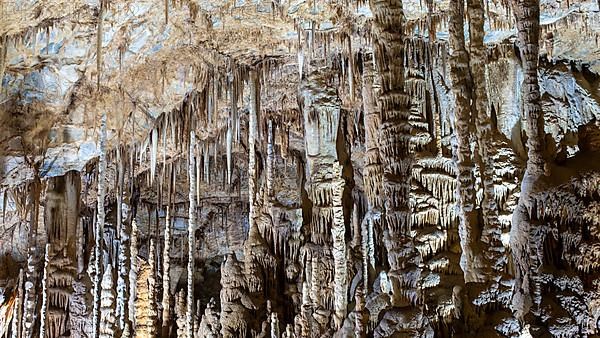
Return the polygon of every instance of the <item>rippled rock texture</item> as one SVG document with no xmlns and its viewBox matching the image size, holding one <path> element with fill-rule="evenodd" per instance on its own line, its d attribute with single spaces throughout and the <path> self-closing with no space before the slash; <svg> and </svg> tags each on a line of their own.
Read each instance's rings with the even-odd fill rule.
<svg viewBox="0 0 600 338">
<path fill-rule="evenodd" d="M 287 337 L 592 337 L 600 334 L 600 4 L 596 1 L 517 0 L 511 1 L 454 0 L 289 1 L 8 0 L 0 6 L 0 337 Z"/>
</svg>

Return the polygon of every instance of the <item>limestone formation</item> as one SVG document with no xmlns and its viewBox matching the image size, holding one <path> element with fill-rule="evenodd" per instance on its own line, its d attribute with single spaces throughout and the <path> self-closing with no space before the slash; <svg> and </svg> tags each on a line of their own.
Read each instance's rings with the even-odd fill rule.
<svg viewBox="0 0 600 338">
<path fill-rule="evenodd" d="M 596 337 L 600 332 L 600 4 L 594 0 L 491 0 L 249 1 L 11 0 L 0 3 L 0 337 L 23 338 L 198 337 L 287 338 L 344 337 Z"/>
</svg>

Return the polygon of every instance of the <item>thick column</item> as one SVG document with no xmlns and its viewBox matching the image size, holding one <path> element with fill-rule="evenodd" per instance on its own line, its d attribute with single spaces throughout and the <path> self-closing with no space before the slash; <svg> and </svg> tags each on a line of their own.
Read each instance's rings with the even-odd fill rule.
<svg viewBox="0 0 600 338">
<path fill-rule="evenodd" d="M 364 294 L 368 294 L 369 283 L 368 279 L 370 270 L 375 270 L 375 257 L 374 228 L 380 228 L 381 218 L 381 211 L 383 207 L 381 195 L 383 191 L 382 183 L 383 177 L 383 167 L 381 161 L 379 150 L 379 127 L 381 123 L 380 112 L 374 99 L 374 66 L 371 58 L 366 58 L 363 65 L 362 90 L 363 109 L 364 113 L 365 147 L 365 161 L 363 171 L 364 188 L 367 201 L 368 210 L 361 224 L 362 241 L 363 261 L 363 280 Z"/>
<path fill-rule="evenodd" d="M 410 99 L 405 90 L 405 76 L 404 15 L 401 0 L 370 0 L 370 6 L 373 13 L 374 50 L 377 69 L 381 79 L 381 88 L 378 106 L 381 110 L 381 125 L 379 131 L 380 154 L 383 166 L 383 182 L 386 230 L 384 234 L 384 238 L 390 269 L 389 276 L 393 286 L 392 306 L 409 310 L 410 304 L 416 301 L 418 297 L 417 285 L 419 280 L 418 257 L 410 236 L 411 224 L 409 197 L 413 156 L 410 150 L 411 128 L 409 122 L 411 104 Z"/>
<path fill-rule="evenodd" d="M 471 90 L 473 85 L 469 65 L 469 56 L 465 47 L 464 26 L 464 0 L 450 2 L 450 43 L 452 50 L 450 57 L 450 68 L 452 84 L 452 90 L 456 98 L 455 117 L 455 123 L 457 143 L 457 150 L 456 154 L 458 170 L 458 179 L 459 213 L 460 219 L 459 232 L 462 251 L 460 264 L 464 274 L 465 283 L 480 282 L 483 278 L 483 265 L 480 245 L 478 240 L 481 229 L 478 223 L 478 217 L 476 206 L 475 180 L 473 170 L 474 166 L 472 158 L 471 143 L 471 130 L 472 120 L 471 103 L 474 99 Z"/>
<path fill-rule="evenodd" d="M 46 281 L 47 302 L 46 306 L 48 311 L 46 316 L 47 320 L 46 331 L 49 337 L 58 337 L 65 334 L 68 330 L 67 319 L 68 319 L 70 299 L 73 294 L 73 284 L 77 277 L 77 265 L 78 245 L 82 245 L 77 236 L 79 225 L 79 210 L 81 183 L 80 174 L 75 171 L 70 171 L 63 176 L 55 177 L 48 180 L 44 213 L 44 221 L 46 226 L 48 238 L 48 258 L 47 269 L 48 277 Z"/>
<path fill-rule="evenodd" d="M 540 182 L 546 172 L 544 118 L 540 103 L 540 91 L 538 79 L 539 39 L 540 24 L 539 17 L 540 13 L 539 0 L 514 0 L 514 11 L 517 23 L 518 33 L 518 44 L 521 54 L 524 76 L 522 89 L 524 116 L 526 124 L 528 156 L 526 171 L 523 177 L 518 205 L 513 214 L 510 237 L 510 243 L 515 269 L 515 284 L 512 305 L 517 317 L 521 318 L 527 314 L 532 304 L 530 258 L 530 217 L 527 211 L 531 209 L 535 190 L 541 188 Z"/>
<path fill-rule="evenodd" d="M 340 101 L 334 88 L 327 83 L 327 69 L 321 69 L 308 75 L 305 82 L 301 83 L 301 94 L 303 102 L 303 110 L 305 130 L 305 145 L 307 161 L 308 175 L 306 185 L 313 207 L 311 241 L 317 244 L 325 245 L 330 235 L 333 246 L 332 250 L 334 265 L 334 320 L 336 327 L 340 327 L 346 315 L 347 307 L 347 265 L 344 214 L 342 200 L 345 184 L 337 153 L 338 131 L 340 116 Z M 316 303 L 324 301 L 313 299 Z M 323 285 L 315 285 L 321 289 Z M 331 234 L 328 229 L 331 224 Z"/>
</svg>

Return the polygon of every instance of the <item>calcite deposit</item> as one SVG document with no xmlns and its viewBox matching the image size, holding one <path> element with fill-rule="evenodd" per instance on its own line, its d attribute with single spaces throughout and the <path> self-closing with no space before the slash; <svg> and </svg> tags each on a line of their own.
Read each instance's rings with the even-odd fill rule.
<svg viewBox="0 0 600 338">
<path fill-rule="evenodd" d="M 356 1 L 292 0 L 218 1 L 196 0 L 0 0 L 0 337 L 22 338 L 201 337 L 311 338 L 316 337 L 594 337 L 600 336 L 600 0 L 384 0 Z"/>
</svg>

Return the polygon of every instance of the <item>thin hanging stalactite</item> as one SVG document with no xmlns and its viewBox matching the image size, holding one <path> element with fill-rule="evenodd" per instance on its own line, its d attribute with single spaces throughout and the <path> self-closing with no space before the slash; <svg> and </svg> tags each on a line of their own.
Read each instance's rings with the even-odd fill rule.
<svg viewBox="0 0 600 338">
<path fill-rule="evenodd" d="M 266 182 L 267 188 L 267 194 L 270 199 L 273 195 L 273 181 L 274 179 L 273 174 L 274 159 L 273 128 L 273 123 L 272 119 L 268 119 L 267 136 L 267 178 Z"/>
<path fill-rule="evenodd" d="M 233 123 L 231 118 L 229 118 L 227 123 L 226 142 L 226 152 L 227 168 L 227 172 L 226 176 L 227 180 L 227 184 L 231 184 L 232 168 L 233 163 L 232 160 L 232 142 L 233 144 L 232 135 L 232 125 Z"/>
<path fill-rule="evenodd" d="M 253 228 L 255 224 L 254 220 L 255 216 L 255 206 L 254 206 L 257 182 L 256 181 L 256 139 L 258 130 L 257 125 L 260 95 L 260 91 L 258 74 L 256 70 L 251 70 L 249 76 L 249 89 L 250 97 L 248 143 L 249 152 L 248 169 L 248 191 L 249 213 L 248 224 L 249 222 L 249 228 Z"/>
<path fill-rule="evenodd" d="M 96 45 L 96 59 L 97 63 L 96 67 L 97 75 L 97 88 L 100 88 L 101 75 L 102 71 L 103 59 L 102 51 L 103 33 L 103 19 L 107 0 L 100 0 L 99 7 L 97 28 Z"/>
</svg>

